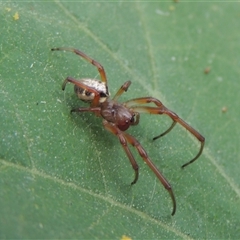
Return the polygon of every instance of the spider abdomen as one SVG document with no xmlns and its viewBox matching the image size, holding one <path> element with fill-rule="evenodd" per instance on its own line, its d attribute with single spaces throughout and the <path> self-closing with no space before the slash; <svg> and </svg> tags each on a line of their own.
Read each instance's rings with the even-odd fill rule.
<svg viewBox="0 0 240 240">
<path fill-rule="evenodd" d="M 105 83 L 100 81 L 96 79 L 89 79 L 85 78 L 87 79 L 81 79 L 81 82 L 89 88 L 89 87 L 95 89 L 100 94 L 100 98 L 99 102 L 101 103 L 107 100 L 105 99 L 110 95 L 108 91 L 107 87 Z M 95 96 L 95 94 L 94 93 L 89 91 L 85 88 L 75 85 L 74 88 L 74 90 L 79 99 L 80 99 L 85 102 L 92 102 Z"/>
</svg>

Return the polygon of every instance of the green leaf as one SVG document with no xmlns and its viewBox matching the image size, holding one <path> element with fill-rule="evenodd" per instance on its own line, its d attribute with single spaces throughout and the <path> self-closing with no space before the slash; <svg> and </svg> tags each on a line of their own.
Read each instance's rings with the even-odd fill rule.
<svg viewBox="0 0 240 240">
<path fill-rule="evenodd" d="M 0 41 L 1 124 L 0 167 L 0 238 L 52 238 L 121 239 L 125 236 L 134 239 L 195 239 L 240 239 L 240 223 L 239 138 L 240 134 L 239 113 L 240 37 L 239 4 L 234 3 L 166 2 L 145 3 L 135 2 L 41 2 L 35 1 L 20 3 L 5 1 L 0 3 L 1 28 Z M 177 211 L 175 216 L 171 217 L 172 205 L 169 195 L 135 150 L 131 148 L 140 168 L 139 180 L 135 186 L 129 186 L 135 174 L 117 138 L 104 130 L 100 119 L 89 113 L 70 115 L 70 108 L 87 105 L 77 99 L 70 83 L 62 93 L 61 84 L 68 75 L 78 79 L 86 77 L 95 78 L 98 73 L 95 68 L 77 56 L 68 52 L 50 52 L 51 47 L 74 47 L 80 49 L 101 63 L 106 71 L 112 96 L 126 80 L 131 80 L 132 84 L 127 92 L 121 97 L 121 101 L 137 97 L 152 96 L 159 99 L 206 137 L 206 144 L 202 157 L 182 171 L 180 166 L 191 159 L 199 149 L 199 142 L 179 125 L 166 136 L 153 142 L 152 138 L 167 129 L 172 120 L 162 116 L 143 115 L 139 125 L 127 131 L 139 140 L 153 161 L 172 185 L 177 201 Z M 204 73 L 204 69 L 210 69 L 210 73 Z"/>
</svg>

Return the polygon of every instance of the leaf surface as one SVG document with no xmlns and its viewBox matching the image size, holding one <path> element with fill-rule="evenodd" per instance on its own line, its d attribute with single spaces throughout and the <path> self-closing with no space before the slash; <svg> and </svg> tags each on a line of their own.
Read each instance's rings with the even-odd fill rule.
<svg viewBox="0 0 240 240">
<path fill-rule="evenodd" d="M 240 37 L 239 4 L 183 2 L 178 3 L 102 2 L 87 3 L 59 2 L 31 2 L 19 3 L 5 1 L 0 3 L 1 30 L 0 73 L 1 90 L 0 195 L 0 238 L 51 238 L 120 239 L 127 236 L 133 239 L 196 239 L 240 239 L 240 228 L 239 135 L 239 89 Z M 172 122 L 165 116 L 142 115 L 140 124 L 127 131 L 139 140 L 153 161 L 172 185 L 177 201 L 177 211 L 174 217 L 170 215 L 172 208 L 170 197 L 135 150 L 131 148 L 140 168 L 140 176 L 136 186 L 129 186 L 135 174 L 117 138 L 104 130 L 100 119 L 90 114 L 70 114 L 70 109 L 86 105 L 77 99 L 73 92 L 73 86 L 68 84 L 65 91 L 60 90 L 63 80 L 68 76 L 80 79 L 86 77 L 99 77 L 96 68 L 73 54 L 49 51 L 54 47 L 76 47 L 100 62 L 106 71 L 112 96 L 125 81 L 131 80 L 132 84 L 127 92 L 121 97 L 121 101 L 137 97 L 152 96 L 159 99 L 206 137 L 206 145 L 202 156 L 193 164 L 181 171 L 180 166 L 191 159 L 199 148 L 199 143 L 184 129 L 177 125 L 166 137 L 153 142 L 152 138 L 167 129 Z"/>
</svg>

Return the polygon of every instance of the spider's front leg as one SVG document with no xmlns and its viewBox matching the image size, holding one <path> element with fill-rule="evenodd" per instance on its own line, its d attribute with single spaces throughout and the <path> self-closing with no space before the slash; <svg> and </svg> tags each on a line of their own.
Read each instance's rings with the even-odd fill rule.
<svg viewBox="0 0 240 240">
<path fill-rule="evenodd" d="M 110 123 L 104 120 L 103 123 L 105 128 L 112 133 L 118 137 L 122 146 L 126 153 L 135 171 L 135 178 L 132 184 L 136 183 L 136 182 L 138 178 L 138 166 L 134 158 L 127 145 L 127 143 L 131 144 L 132 146 L 136 148 L 139 153 L 139 154 L 154 173 L 168 192 L 172 200 L 173 206 L 172 215 L 174 215 L 176 211 L 176 202 L 174 194 L 171 186 L 169 183 L 158 169 L 153 163 L 142 146 L 141 145 L 134 137 L 125 132 L 120 131 L 116 126 L 116 125 Z"/>
<path fill-rule="evenodd" d="M 139 168 L 137 163 L 129 148 L 126 140 L 124 136 L 124 133 L 118 129 L 115 125 L 110 123 L 105 120 L 104 119 L 103 124 L 104 126 L 106 130 L 107 130 L 118 137 L 121 144 L 125 152 L 129 159 L 133 169 L 134 169 L 135 173 L 135 177 L 133 181 L 132 180 L 131 185 L 135 184 L 137 182 L 139 174 L 138 171 Z"/>
<path fill-rule="evenodd" d="M 169 116 L 173 121 L 172 125 L 163 133 L 153 138 L 153 140 L 155 140 L 163 136 L 172 130 L 174 126 L 178 123 L 181 125 L 192 134 L 199 140 L 201 144 L 200 149 L 196 156 L 191 160 L 183 165 L 182 164 L 182 168 L 183 168 L 195 161 L 200 156 L 202 152 L 204 147 L 205 139 L 201 134 L 182 119 L 175 113 L 164 106 L 158 99 L 151 97 L 142 97 L 144 98 L 139 98 L 130 100 L 124 103 L 127 107 L 131 107 L 134 111 L 141 113 L 160 114 L 165 114 Z M 141 106 L 137 106 L 137 104 L 146 104 L 149 103 L 153 103 L 158 107 Z"/>
</svg>

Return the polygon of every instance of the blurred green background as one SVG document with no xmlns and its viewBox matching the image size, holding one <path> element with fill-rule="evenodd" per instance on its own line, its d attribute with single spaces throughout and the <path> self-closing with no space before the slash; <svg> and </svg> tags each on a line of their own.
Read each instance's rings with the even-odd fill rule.
<svg viewBox="0 0 240 240">
<path fill-rule="evenodd" d="M 0 56 L 1 110 L 0 173 L 0 238 L 74 238 L 97 239 L 122 239 L 126 236 L 133 239 L 240 239 L 240 163 L 239 158 L 240 140 L 239 108 L 240 44 L 240 3 L 194 2 L 126 2 L 122 1 L 102 2 L 40 2 L 36 1 L 26 2 L 5 1 L 0 3 Z M 150 96 L 158 98 L 206 137 L 206 145 L 202 156 L 193 164 L 183 170 L 179 167 L 197 153 L 200 144 L 180 125 L 165 137 L 153 142 L 152 138 L 162 132 L 171 124 L 171 120 L 165 116 L 142 115 L 140 124 L 127 131 L 139 140 L 153 161 L 172 185 L 177 201 L 177 211 L 175 217 L 171 217 L 172 204 L 169 195 L 139 156 L 136 150 L 132 149 L 140 168 L 140 178 L 135 186 L 129 186 L 135 174 L 117 138 L 104 130 L 100 119 L 89 113 L 70 115 L 70 108 L 87 105 L 77 99 L 70 84 L 63 93 L 60 86 L 67 75 L 78 79 L 99 77 L 95 68 L 72 53 L 50 52 L 51 47 L 76 47 L 100 62 L 106 71 L 112 96 L 126 80 L 131 80 L 132 84 L 127 92 L 121 97 L 121 101 L 137 97 Z"/>
</svg>

